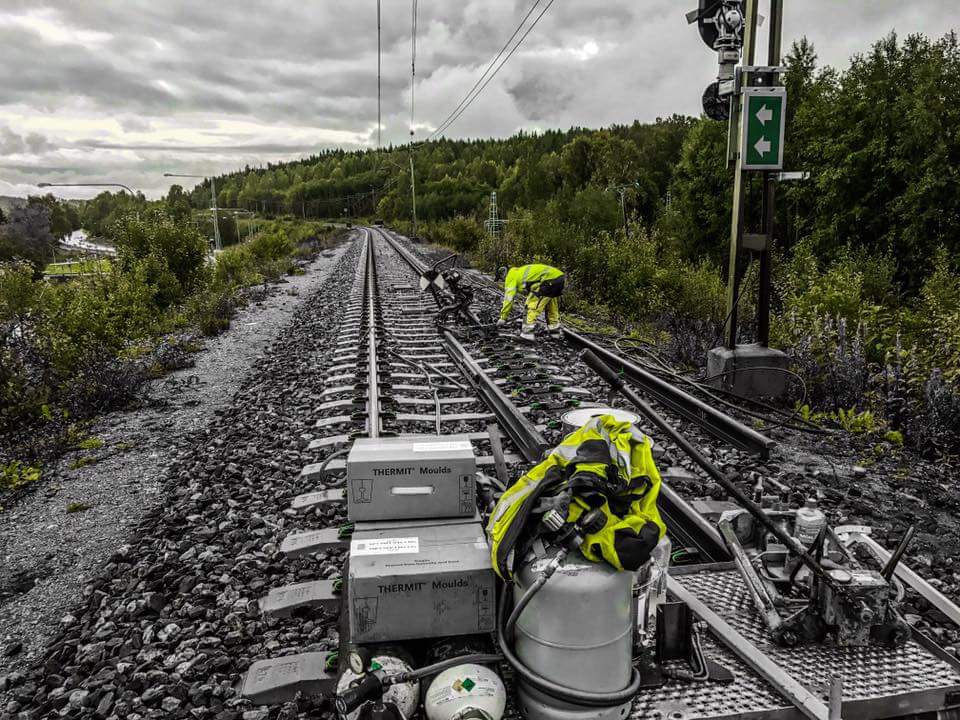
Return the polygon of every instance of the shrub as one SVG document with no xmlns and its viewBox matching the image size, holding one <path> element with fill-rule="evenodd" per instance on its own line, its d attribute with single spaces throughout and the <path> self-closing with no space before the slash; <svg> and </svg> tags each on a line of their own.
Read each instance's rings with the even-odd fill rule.
<svg viewBox="0 0 960 720">
<path fill-rule="evenodd" d="M 122 217 L 114 227 L 112 233 L 118 252 L 118 263 L 125 273 L 139 266 L 146 274 L 147 281 L 155 288 L 155 301 L 158 307 L 165 308 L 177 303 L 202 285 L 205 278 L 206 244 L 199 232 L 189 224 L 175 220 L 161 210 L 151 210 L 137 215 L 129 214 Z"/>
<path fill-rule="evenodd" d="M 295 243 L 283 228 L 278 228 L 272 231 L 263 232 L 255 236 L 246 245 L 252 256 L 261 263 L 287 259 L 293 254 Z"/>
<path fill-rule="evenodd" d="M 255 259 L 248 246 L 244 244 L 227 248 L 217 255 L 214 277 L 215 294 L 222 293 L 222 289 L 243 287 L 261 282 L 262 277 L 255 268 Z"/>
<path fill-rule="evenodd" d="M 235 288 L 215 281 L 205 292 L 196 294 L 188 303 L 188 315 L 191 321 L 203 335 L 210 337 L 218 335 L 229 329 L 231 320 L 235 316 L 238 301 Z"/>
</svg>

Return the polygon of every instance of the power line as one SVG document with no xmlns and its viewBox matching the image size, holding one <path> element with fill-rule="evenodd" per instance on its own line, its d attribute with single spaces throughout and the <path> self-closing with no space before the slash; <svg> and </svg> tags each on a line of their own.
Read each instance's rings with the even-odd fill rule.
<svg viewBox="0 0 960 720">
<path fill-rule="evenodd" d="M 448 121 L 434 132 L 429 139 L 432 139 L 442 133 L 458 120 L 467 109 L 479 96 L 503 66 L 517 50 L 539 21 L 552 5 L 555 0 L 549 0 L 548 4 L 544 7 L 529 27 L 509 52 L 502 60 L 474 94 L 460 110 Z"/>
<path fill-rule="evenodd" d="M 490 68 L 495 64 L 539 4 L 541 0 L 536 1 L 513 34 L 495 58 L 491 61 L 490 65 L 471 90 L 448 117 L 427 139 L 431 140 L 437 137 L 453 124 L 479 96 L 497 73 L 516 51 L 556 0 L 550 0 L 533 21 L 524 33 L 491 73 Z"/>
<path fill-rule="evenodd" d="M 504 44 L 472 87 L 464 96 L 460 102 L 438 127 L 443 127 L 464 104 L 472 93 L 473 93 L 488 74 L 493 66 L 500 58 L 517 35 L 542 0 L 535 0 L 535 1 L 510 37 Z"/>
<path fill-rule="evenodd" d="M 381 0 L 377 0 L 377 146 L 379 151 L 381 144 L 381 129 L 382 125 L 381 118 L 381 26 Z"/>
<path fill-rule="evenodd" d="M 414 136 L 415 112 L 415 78 L 416 56 L 417 21 L 418 9 L 418 0 L 412 0 L 411 5 L 412 14 L 411 23 L 411 35 L 412 39 L 411 46 L 411 89 L 410 126 L 409 130 L 411 138 Z"/>
</svg>

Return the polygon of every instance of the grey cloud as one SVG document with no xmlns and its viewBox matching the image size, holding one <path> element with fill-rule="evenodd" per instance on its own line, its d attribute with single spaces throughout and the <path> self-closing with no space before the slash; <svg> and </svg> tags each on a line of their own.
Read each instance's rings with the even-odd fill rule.
<svg viewBox="0 0 960 720">
<path fill-rule="evenodd" d="M 0 154 L 6 155 L 9 154 L 18 154 L 23 152 L 26 148 L 26 144 L 23 138 L 18 134 L 14 132 L 7 127 L 0 127 Z"/>
<path fill-rule="evenodd" d="M 13 131 L 9 127 L 4 126 L 0 128 L 0 154 L 4 155 L 13 154 L 26 154 L 39 155 L 54 147 L 45 136 L 36 132 L 30 132 L 25 135 L 21 135 Z"/>
<path fill-rule="evenodd" d="M 122 129 L 127 132 L 149 132 L 153 127 L 152 123 L 148 120 L 138 117 L 128 117 L 119 118 L 119 122 Z"/>
<path fill-rule="evenodd" d="M 157 173 L 179 163 L 207 173 L 257 162 L 257 155 L 309 154 L 319 148 L 303 148 L 278 133 L 255 138 L 224 123 L 231 120 L 332 131 L 351 131 L 374 142 L 377 101 L 375 4 L 373 0 L 239 0 L 229 5 L 191 0 L 127 0 L 65 3 L 58 0 L 4 0 L 0 15 L 0 45 L 6 71 L 0 75 L 0 111 L 30 109 L 64 118 L 102 113 L 103 129 L 77 141 L 26 126 L 0 128 L 0 153 L 32 156 L 37 164 L 2 170 L 27 180 L 31 169 L 93 176 L 109 171 L 135 187 L 162 190 Z M 595 126 L 678 113 L 698 113 L 700 93 L 715 73 L 715 59 L 683 19 L 687 5 L 673 0 L 565 0 L 555 2 L 515 56 L 448 134 L 454 137 L 512 133 L 519 128 L 580 125 Z M 419 3 L 417 124 L 436 126 L 457 103 L 532 4 L 532 0 L 447 0 Z M 941 35 L 957 23 L 956 0 L 849 0 L 804 0 L 788 5 L 784 23 L 787 41 L 807 33 L 826 64 L 840 64 L 892 29 Z M 404 0 L 383 0 L 383 142 L 406 142 L 409 119 L 410 4 Z M 38 12 L 76 34 L 99 33 L 94 42 L 58 43 L 30 31 L 1 22 L 4 15 Z M 69 168 L 48 158 L 58 148 L 89 150 L 91 158 L 110 167 Z M 577 57 L 573 52 L 591 41 L 600 49 L 594 57 Z M 176 127 L 192 122 L 191 145 L 177 138 Z M 138 133 L 138 143 L 123 138 L 128 131 Z"/>
</svg>

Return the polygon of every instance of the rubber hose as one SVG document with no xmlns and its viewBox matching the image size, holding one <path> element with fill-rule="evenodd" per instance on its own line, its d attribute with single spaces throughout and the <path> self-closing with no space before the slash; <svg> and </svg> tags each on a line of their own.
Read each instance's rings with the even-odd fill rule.
<svg viewBox="0 0 960 720">
<path fill-rule="evenodd" d="M 390 685 L 401 684 L 420 679 L 429 675 L 436 674 L 451 667 L 463 664 L 481 664 L 500 662 L 504 659 L 500 654 L 471 654 L 445 660 L 424 667 L 390 676 L 385 679 L 385 684 Z"/>
<path fill-rule="evenodd" d="M 513 609 L 506 623 L 504 635 L 507 642 L 513 643 L 515 635 L 515 627 L 520 615 L 532 599 L 535 594 L 546 582 L 549 577 L 545 574 L 541 573 L 516 604 Z M 506 595 L 506 591 L 502 594 Z"/>
<path fill-rule="evenodd" d="M 524 680 L 537 689 L 553 697 L 569 703 L 597 707 L 612 707 L 631 701 L 639 691 L 641 683 L 640 673 L 634 666 L 629 686 L 623 690 L 614 692 L 597 692 L 574 690 L 558 684 L 538 674 L 526 666 L 513 652 L 505 635 L 506 604 L 507 586 L 505 586 L 498 611 L 497 633 L 499 642 L 504 658 Z"/>
</svg>

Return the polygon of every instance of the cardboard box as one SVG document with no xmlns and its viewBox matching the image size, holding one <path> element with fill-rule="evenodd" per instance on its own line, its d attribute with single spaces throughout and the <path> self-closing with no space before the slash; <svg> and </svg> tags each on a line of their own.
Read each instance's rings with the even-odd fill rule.
<svg viewBox="0 0 960 720">
<path fill-rule="evenodd" d="M 472 517 L 476 509 L 475 481 L 476 461 L 470 440 L 464 435 L 426 436 L 395 438 L 357 439 L 352 446 L 347 462 L 347 510 L 350 521 L 402 520 L 450 517 Z"/>
<path fill-rule="evenodd" d="M 350 642 L 366 643 L 493 632 L 495 620 L 495 590 L 487 540 L 481 523 L 472 521 L 433 524 L 392 522 L 381 528 L 377 523 L 365 523 L 355 528 L 351 544 L 347 589 L 351 633 Z"/>
</svg>

